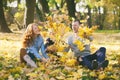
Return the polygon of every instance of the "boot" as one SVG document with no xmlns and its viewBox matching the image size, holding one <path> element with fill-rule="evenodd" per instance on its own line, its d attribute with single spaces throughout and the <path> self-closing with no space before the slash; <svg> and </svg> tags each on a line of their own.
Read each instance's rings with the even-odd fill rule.
<svg viewBox="0 0 120 80">
<path fill-rule="evenodd" d="M 27 64 L 34 68 L 37 68 L 37 66 L 34 61 L 30 58 L 31 57 L 26 54 L 24 57 L 23 57 Z"/>
</svg>

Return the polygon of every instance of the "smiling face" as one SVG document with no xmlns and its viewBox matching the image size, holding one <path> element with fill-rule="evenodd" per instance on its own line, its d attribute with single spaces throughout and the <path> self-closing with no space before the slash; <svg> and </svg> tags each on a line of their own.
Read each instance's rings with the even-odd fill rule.
<svg viewBox="0 0 120 80">
<path fill-rule="evenodd" d="M 76 21 L 72 23 L 72 26 L 73 32 L 77 33 L 80 25 L 78 21 Z"/>
<path fill-rule="evenodd" d="M 40 34 L 40 30 L 37 25 L 33 25 L 33 33 L 36 35 Z"/>
</svg>

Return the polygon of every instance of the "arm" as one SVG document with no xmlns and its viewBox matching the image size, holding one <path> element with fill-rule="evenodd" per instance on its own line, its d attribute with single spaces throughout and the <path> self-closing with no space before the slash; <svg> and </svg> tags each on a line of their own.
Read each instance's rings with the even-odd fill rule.
<svg viewBox="0 0 120 80">
<path fill-rule="evenodd" d="M 42 54 L 45 58 L 49 58 L 46 53 L 45 50 L 44 43 L 42 42 L 41 48 L 41 52 Z"/>
<path fill-rule="evenodd" d="M 42 59 L 42 55 L 41 57 L 39 53 L 37 50 L 34 46 L 32 46 L 28 48 L 27 53 L 29 53 L 29 52 L 34 54 L 35 57 L 39 59 Z"/>
<path fill-rule="evenodd" d="M 70 50 L 70 46 L 69 46 L 65 48 L 64 51 L 67 52 Z"/>
</svg>

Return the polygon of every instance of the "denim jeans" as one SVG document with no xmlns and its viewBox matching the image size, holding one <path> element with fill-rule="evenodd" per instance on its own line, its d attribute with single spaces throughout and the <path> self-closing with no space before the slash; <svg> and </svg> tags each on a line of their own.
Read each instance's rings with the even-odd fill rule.
<svg viewBox="0 0 120 80">
<path fill-rule="evenodd" d="M 98 64 L 103 62 L 105 60 L 106 54 L 106 48 L 102 47 L 93 54 L 82 57 L 82 62 L 81 63 L 82 65 L 87 67 L 92 70 L 93 69 L 92 66 L 92 61 L 95 60 L 99 63 Z"/>
</svg>

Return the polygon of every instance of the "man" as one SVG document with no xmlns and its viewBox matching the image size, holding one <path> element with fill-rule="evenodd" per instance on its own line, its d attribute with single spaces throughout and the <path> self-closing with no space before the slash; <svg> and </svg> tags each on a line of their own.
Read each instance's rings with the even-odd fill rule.
<svg viewBox="0 0 120 80">
<path fill-rule="evenodd" d="M 104 68 L 108 66 L 109 61 L 107 60 L 105 60 L 106 53 L 105 55 L 106 51 L 106 48 L 102 47 L 93 54 L 90 53 L 90 45 L 85 45 L 85 49 L 82 51 L 81 52 L 75 43 L 74 45 L 74 41 L 76 40 L 80 40 L 84 45 L 84 40 L 79 37 L 78 34 L 78 30 L 81 24 L 79 20 L 76 20 L 72 22 L 72 26 L 73 34 L 72 35 L 68 37 L 68 41 L 67 42 L 69 46 L 69 49 L 70 47 L 73 52 L 74 52 L 74 56 L 76 57 L 78 62 L 84 66 L 88 67 L 90 70 L 96 70 L 101 68 L 105 69 Z M 91 36 L 87 37 L 86 38 L 91 41 L 93 40 L 93 37 Z"/>
</svg>

